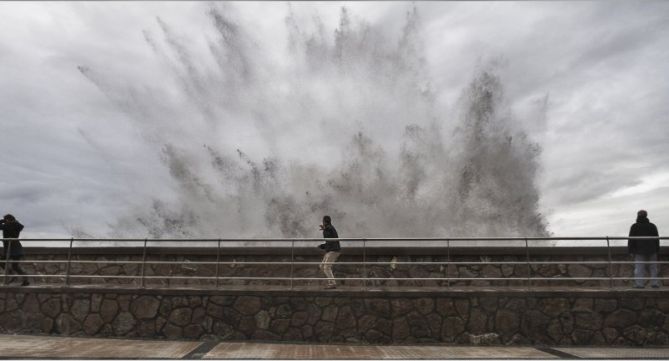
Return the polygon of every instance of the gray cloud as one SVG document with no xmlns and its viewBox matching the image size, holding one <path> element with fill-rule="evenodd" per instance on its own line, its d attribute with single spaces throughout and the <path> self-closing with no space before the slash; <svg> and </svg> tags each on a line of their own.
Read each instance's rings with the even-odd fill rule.
<svg viewBox="0 0 669 361">
<path fill-rule="evenodd" d="M 1 181 L 0 204 L 29 225 L 25 235 L 68 235 L 74 227 L 103 236 L 118 219 L 148 210 L 167 219 L 179 218 L 178 189 L 189 186 L 200 197 L 208 198 L 206 179 L 217 176 L 216 168 L 192 165 L 217 159 L 203 145 L 230 144 L 220 162 L 236 169 L 235 148 L 241 147 L 251 162 L 264 169 L 261 159 L 272 154 L 302 154 L 326 134 L 342 135 L 304 158 L 314 162 L 332 153 L 335 165 L 347 159 L 338 150 L 349 146 L 349 135 L 361 130 L 390 153 L 401 151 L 404 128 L 383 126 L 383 117 L 418 115 L 419 109 L 404 110 L 391 106 L 382 115 L 363 111 L 384 109 L 380 106 L 360 107 L 350 104 L 310 109 L 308 104 L 325 104 L 334 78 L 301 77 L 298 69 L 293 79 L 298 88 L 269 82 L 274 88 L 259 93 L 239 84 L 251 77 L 274 80 L 271 74 L 296 59 L 286 55 L 288 5 L 275 3 L 226 5 L 222 13 L 253 32 L 238 43 L 225 45 L 241 53 L 229 54 L 227 66 L 246 79 L 231 77 L 217 83 L 223 68 L 202 55 L 186 59 L 173 49 L 187 48 L 199 55 L 222 50 L 214 40 L 225 28 L 208 28 L 207 5 L 198 3 L 142 4 L 92 3 L 2 4 L 0 28 L 0 104 L 3 141 L 0 145 L 0 163 L 5 171 Z M 524 131 L 541 146 L 538 201 L 555 234 L 624 232 L 637 207 L 647 208 L 661 232 L 669 226 L 666 192 L 657 187 L 623 198 L 611 194 L 643 183 L 648 176 L 667 173 L 669 87 L 666 82 L 669 41 L 669 6 L 662 2 L 613 2 L 435 3 L 418 3 L 421 24 L 415 44 L 422 46 L 425 74 L 441 119 L 448 119 L 442 130 L 446 136 L 455 125 L 461 94 L 486 59 L 498 58 L 504 64 L 497 68 L 513 129 Z M 356 27 L 363 22 L 377 30 L 371 45 L 399 42 L 405 15 L 412 5 L 404 3 L 345 3 Z M 291 5 L 303 36 L 321 35 L 331 39 L 338 25 L 341 4 L 296 3 Z M 210 134 L 203 134 L 214 113 L 228 125 Z M 261 218 L 245 223 L 244 230 L 286 220 Z M 282 162 L 279 169 L 296 169 L 292 175 L 311 173 L 290 161 Z M 310 99 L 289 111 L 279 99 Z M 435 173 L 410 171 L 416 177 L 406 185 L 423 182 Z M 155 40 L 167 37 L 160 50 L 146 45 L 145 33 Z M 302 135 L 290 142 L 276 139 L 279 130 Z M 389 98 L 374 96 L 374 89 L 350 89 L 370 92 L 364 99 L 372 104 Z M 234 107 L 260 110 L 241 121 Z M 250 65 L 257 75 L 239 68 L 254 58 L 263 65 Z M 188 100 L 171 90 L 181 86 L 190 89 Z M 235 89 L 243 93 L 227 100 L 222 89 Z M 303 210 L 287 217 L 311 219 L 315 216 Z M 188 184 L 173 182 L 174 172 L 182 172 Z M 163 148 L 162 140 L 182 138 L 171 148 Z M 88 81 L 76 69 L 85 64 Z M 292 201 L 285 199 L 274 205 L 280 209 Z M 272 98 L 286 89 L 297 93 Z M 174 78 L 165 75 L 168 68 L 181 76 Z M 214 195 L 231 191 L 214 186 Z M 241 178 L 245 173 L 238 168 L 232 172 Z M 303 66 L 319 67 L 318 61 Z M 311 21 L 317 14 L 320 24 Z"/>
</svg>

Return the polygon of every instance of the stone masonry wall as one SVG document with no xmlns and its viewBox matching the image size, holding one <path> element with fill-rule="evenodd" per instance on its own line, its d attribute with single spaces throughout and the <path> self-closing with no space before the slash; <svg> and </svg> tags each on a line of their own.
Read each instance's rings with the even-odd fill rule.
<svg viewBox="0 0 669 361">
<path fill-rule="evenodd" d="M 384 294 L 365 292 L 248 292 L 145 290 L 46 289 L 4 288 L 0 294 L 0 332 L 5 333 L 106 337 L 125 337 L 159 339 L 189 339 L 299 341 L 326 343 L 389 344 L 425 343 L 522 345 L 529 344 L 560 345 L 667 345 L 669 341 L 669 300 L 667 291 L 540 293 L 503 292 L 498 294 L 445 292 L 437 293 L 400 293 Z"/>
</svg>

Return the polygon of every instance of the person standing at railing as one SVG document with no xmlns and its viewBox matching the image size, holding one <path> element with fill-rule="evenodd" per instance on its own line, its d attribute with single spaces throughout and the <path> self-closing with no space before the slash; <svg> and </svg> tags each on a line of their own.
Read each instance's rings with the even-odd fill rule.
<svg viewBox="0 0 669 361">
<path fill-rule="evenodd" d="M 17 261 L 20 261 L 23 257 L 23 247 L 18 239 L 20 234 L 24 227 L 21 223 L 17 221 L 13 215 L 7 213 L 0 222 L 0 228 L 3 232 L 3 245 L 4 253 L 3 258 L 9 260 L 11 269 L 16 273 L 23 276 L 27 274 L 22 269 Z M 22 277 L 23 279 L 22 286 L 27 286 L 29 283 L 26 277 Z M 6 252 L 9 247 L 9 255 L 8 259 Z M 10 240 L 4 240 L 6 239 L 12 239 Z"/>
<path fill-rule="evenodd" d="M 628 239 L 628 250 L 634 259 L 634 266 L 635 288 L 644 288 L 646 282 L 644 279 L 646 272 L 646 262 L 657 262 L 660 248 L 659 239 L 655 238 L 647 239 Z M 659 237 L 657 227 L 648 220 L 646 210 L 638 210 L 636 223 L 631 226 L 629 234 L 630 237 L 649 236 Z M 653 288 L 658 288 L 660 284 L 658 277 L 658 263 L 649 263 L 650 269 L 651 284 Z"/>
<path fill-rule="evenodd" d="M 332 266 L 336 261 L 340 254 L 341 247 L 339 241 L 331 241 L 327 240 L 324 244 L 318 246 L 326 252 L 319 267 L 328 279 L 326 289 L 332 289 L 336 288 L 336 282 L 332 270 Z M 330 216 L 323 216 L 323 224 L 320 225 L 320 229 L 322 230 L 324 238 L 338 238 L 337 232 L 334 226 L 332 225 Z"/>
</svg>

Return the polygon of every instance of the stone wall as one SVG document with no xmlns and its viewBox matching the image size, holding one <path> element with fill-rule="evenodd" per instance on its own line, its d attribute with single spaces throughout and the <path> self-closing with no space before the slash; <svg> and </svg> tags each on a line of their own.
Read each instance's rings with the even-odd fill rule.
<svg viewBox="0 0 669 361">
<path fill-rule="evenodd" d="M 519 291 L 484 292 L 381 292 L 321 291 L 303 292 L 129 289 L 103 290 L 92 288 L 29 288 L 7 287 L 0 292 L 0 329 L 1 333 L 165 339 L 195 339 L 289 341 L 329 343 L 386 344 L 428 343 L 525 345 L 534 344 L 557 345 L 666 345 L 669 341 L 669 291 L 614 291 L 527 292 Z"/>
<path fill-rule="evenodd" d="M 489 285 L 506 286 L 528 285 L 527 277 L 553 278 L 550 280 L 531 280 L 532 286 L 610 286 L 609 277 L 633 277 L 632 264 L 609 264 L 607 248 L 562 249 L 552 248 L 533 249 L 528 259 L 533 262 L 553 262 L 549 264 L 526 264 L 527 256 L 524 248 L 497 248 L 470 249 L 432 249 L 401 249 L 369 250 L 363 255 L 360 249 L 346 249 L 334 267 L 335 277 L 358 278 L 364 276 L 375 278 L 395 278 L 391 280 L 374 280 L 366 282 L 368 286 L 485 286 Z M 71 284 L 87 285 L 96 283 L 130 285 L 139 285 L 139 279 L 144 273 L 146 286 L 189 286 L 212 287 L 216 286 L 257 284 L 290 285 L 288 280 L 230 280 L 225 277 L 287 277 L 316 278 L 323 277 L 317 265 L 321 258 L 320 253 L 312 249 L 296 249 L 292 255 L 289 249 L 277 249 L 252 252 L 247 249 L 225 249 L 217 256 L 217 249 L 176 249 L 158 248 L 150 249 L 146 255 L 147 265 L 142 267 L 143 254 L 141 249 L 113 248 L 109 249 L 74 249 L 69 270 Z M 30 273 L 55 276 L 67 274 L 67 249 L 27 249 L 25 267 Z M 414 278 L 448 278 L 496 277 L 506 279 L 495 281 L 473 280 L 426 281 Z M 612 261 L 631 261 L 624 248 L 612 248 Z M 38 277 L 35 282 L 64 284 L 64 277 Z M 323 285 L 322 280 L 294 281 L 294 286 L 308 286 Z M 76 277 L 88 275 L 102 275 L 127 277 L 96 279 Z M 360 286 L 363 282 L 355 280 L 343 280 L 342 285 Z M 614 280 L 611 284 L 618 286 L 630 285 L 630 281 Z M 669 278 L 669 267 L 661 267 L 661 276 Z M 192 279 L 158 279 L 162 277 L 195 277 Z M 30 260 L 45 261 L 61 261 L 58 263 L 31 263 Z M 501 265 L 484 264 L 480 262 L 509 262 Z M 600 277 L 604 280 L 582 280 L 583 277 Z M 353 265 L 345 262 L 363 262 L 367 265 Z M 149 262 L 176 262 L 181 264 L 150 263 Z M 422 265 L 416 262 L 434 262 L 434 264 Z M 257 262 L 245 266 L 239 262 Z M 312 264 L 297 264 L 300 262 L 312 262 Z M 122 262 L 114 265 L 108 261 Z M 285 264 L 274 264 L 270 262 L 282 262 Z"/>
</svg>

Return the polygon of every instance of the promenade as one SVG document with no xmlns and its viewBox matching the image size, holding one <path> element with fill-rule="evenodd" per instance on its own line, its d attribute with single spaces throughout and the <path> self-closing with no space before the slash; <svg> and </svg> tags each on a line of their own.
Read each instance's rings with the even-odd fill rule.
<svg viewBox="0 0 669 361">
<path fill-rule="evenodd" d="M 640 348 L 620 347 L 540 347 L 518 346 L 451 346 L 429 345 L 378 346 L 360 345 L 316 344 L 243 342 L 171 341 L 163 341 L 128 339 L 83 338 L 47 336 L 0 335 L 0 359 L 28 358 L 33 359 L 219 359 L 394 359 L 535 359 L 669 359 L 669 348 L 647 347 Z"/>
</svg>

